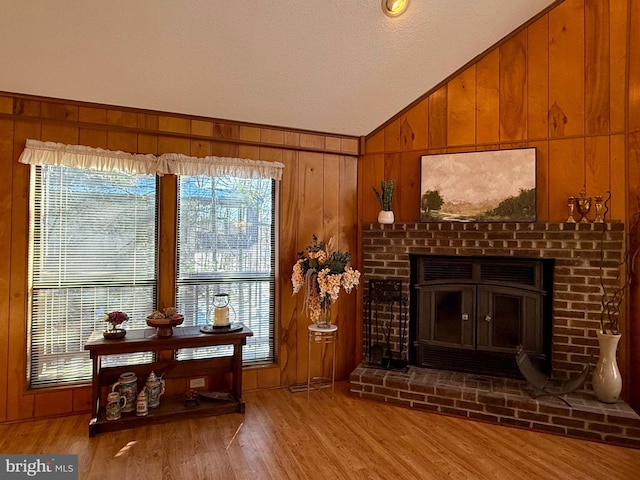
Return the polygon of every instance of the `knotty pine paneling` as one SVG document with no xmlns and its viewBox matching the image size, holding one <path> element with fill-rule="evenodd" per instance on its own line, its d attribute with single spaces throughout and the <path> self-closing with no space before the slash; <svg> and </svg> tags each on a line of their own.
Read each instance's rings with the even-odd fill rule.
<svg viewBox="0 0 640 480">
<path fill-rule="evenodd" d="M 475 134 L 476 87 L 476 66 L 472 65 L 459 75 L 454 78 L 448 83 L 447 90 L 447 145 L 469 145 L 474 144 L 476 139 Z"/>
<path fill-rule="evenodd" d="M 640 282 L 636 281 L 630 286 L 630 303 L 626 311 L 631 315 L 628 324 L 628 335 L 623 337 L 628 346 L 630 364 L 634 366 L 625 378 L 631 377 L 630 394 L 630 404 L 638 411 L 640 403 L 640 384 L 637 380 L 637 367 L 640 363 L 640 323 L 637 318 L 640 311 Z M 629 146 L 628 151 L 629 161 L 627 165 L 627 173 L 629 180 L 628 201 L 633 210 L 640 207 L 640 131 L 629 134 L 628 142 Z M 640 238 L 636 235 L 631 237 L 630 241 L 635 248 L 640 248 Z M 636 257 L 633 266 L 635 272 L 640 271 L 640 258 Z M 631 48 L 640 48 L 639 42 Z M 636 1 L 636 5 L 640 8 L 640 1 Z"/>
<path fill-rule="evenodd" d="M 89 123 L 106 124 L 107 122 L 107 110 L 102 108 L 83 107 L 79 107 L 79 122 Z"/>
<path fill-rule="evenodd" d="M 385 149 L 385 141 L 384 143 L 386 127 L 370 137 L 367 138 L 365 144 L 365 153 L 368 154 L 383 152 Z"/>
<path fill-rule="evenodd" d="M 13 112 L 13 99 L 9 97 L 1 96 L 0 97 L 0 113 L 5 114 L 12 114 Z"/>
<path fill-rule="evenodd" d="M 178 202 L 177 203 L 178 180 L 175 175 L 164 175 L 159 180 L 158 198 L 160 215 L 158 221 L 158 267 L 157 308 L 162 309 L 175 306 L 176 291 L 174 280 L 177 275 L 177 258 L 176 254 L 177 240 L 176 230 L 177 226 Z"/>
<path fill-rule="evenodd" d="M 327 241 L 333 234 L 338 240 L 338 247 L 352 251 L 355 262 L 359 257 L 358 230 L 358 160 L 359 138 L 239 124 L 133 109 L 104 107 L 76 102 L 1 93 L 0 98 L 0 162 L 6 175 L 5 189 L 0 193 L 0 246 L 11 253 L 3 257 L 6 264 L 0 277 L 0 335 L 0 422 L 87 412 L 90 407 L 90 388 L 81 386 L 50 390 L 29 390 L 25 382 L 27 319 L 27 271 L 29 167 L 16 162 L 28 138 L 142 153 L 179 153 L 198 156 L 215 155 L 284 162 L 285 168 L 277 200 L 279 218 L 276 315 L 277 364 L 265 367 L 248 369 L 244 374 L 247 389 L 270 388 L 305 382 L 307 363 L 307 327 L 309 320 L 302 312 L 302 294 L 293 297 L 290 276 L 298 252 L 309 243 L 312 232 Z M 159 261 L 158 303 L 163 307 L 174 303 L 175 252 L 176 177 L 168 175 L 160 178 Z M 333 315 L 340 328 L 336 362 L 338 378 L 346 379 L 357 363 L 355 346 L 360 343 L 357 310 L 361 294 L 357 291 L 347 296 L 342 294 Z M 325 349 L 312 358 L 313 374 L 327 376 L 330 372 L 331 360 L 330 351 Z M 177 380 L 168 385 L 168 391 L 179 396 L 186 388 L 186 382 Z"/>
<path fill-rule="evenodd" d="M 499 141 L 500 96 L 500 78 L 499 74 L 500 56 L 498 50 L 495 50 L 490 53 L 478 61 L 476 73 L 477 78 L 476 97 L 477 101 L 475 110 L 476 116 L 476 142 L 481 144 Z"/>
<path fill-rule="evenodd" d="M 385 179 L 385 154 L 374 154 L 365 156 L 360 159 L 360 163 L 362 167 L 359 171 L 358 180 L 363 187 L 359 192 L 359 203 L 361 206 L 362 219 L 364 222 L 375 221 L 381 208 L 373 190 L 373 186 L 380 191 L 380 186 L 381 180 Z"/>
<path fill-rule="evenodd" d="M 6 372 L 9 366 L 8 349 L 10 326 L 10 278 L 11 257 L 6 253 L 11 251 L 11 228 L 0 228 L 0 250 L 4 253 L 0 258 L 0 372 Z M 13 149 L 14 121 L 9 119 L 0 119 L 0 170 L 4 173 L 3 187 L 0 191 L 0 218 L 9 220 L 3 225 L 10 225 L 11 216 L 13 184 L 12 180 L 13 158 Z M 7 401 L 8 379 L 5 375 L 0 377 L 0 422 L 7 420 Z"/>
<path fill-rule="evenodd" d="M 428 142 L 430 148 L 442 148 L 447 146 L 447 105 L 448 101 L 447 86 L 445 85 L 430 95 L 428 102 L 429 107 L 428 112 L 429 116 L 428 125 L 429 125 Z"/>
<path fill-rule="evenodd" d="M 77 144 L 79 136 L 79 129 L 75 127 L 71 127 L 57 124 L 43 124 L 41 131 L 41 141 L 49 141 L 70 144 Z"/>
<path fill-rule="evenodd" d="M 591 196 L 600 195 L 606 199 L 606 192 L 611 190 L 610 183 L 610 138 L 607 136 L 599 136 L 595 137 L 585 137 L 585 182 L 586 190 Z"/>
<path fill-rule="evenodd" d="M 549 13 L 549 107 L 555 106 L 553 114 L 553 120 L 550 125 L 551 134 L 554 138 L 584 134 L 584 80 L 585 76 L 584 19 L 584 0 L 566 0 Z"/>
<path fill-rule="evenodd" d="M 44 392 L 34 396 L 35 403 L 34 406 L 34 417 L 47 417 L 64 415 L 73 413 L 73 389 L 66 389 L 58 391 Z"/>
<path fill-rule="evenodd" d="M 27 138 L 41 140 L 41 124 L 28 121 L 15 120 L 14 125 L 12 169 L 12 196 L 11 215 L 9 219 L 3 218 L 3 224 L 11 229 L 11 265 L 10 269 L 11 277 L 9 288 L 10 293 L 8 367 L 6 372 L 0 372 L 6 376 L 9 387 L 7 391 L 7 420 L 12 421 L 32 418 L 34 414 L 34 395 L 25 392 L 26 352 L 27 324 L 25 316 L 27 309 L 28 294 L 27 287 L 28 221 L 29 175 L 29 167 L 17 162 Z"/>
<path fill-rule="evenodd" d="M 400 167 L 397 178 L 403 179 L 402 188 L 398 188 L 400 195 L 399 211 L 407 212 L 405 217 L 407 222 L 420 222 L 420 213 L 419 208 L 414 208 L 420 205 L 421 193 L 420 189 L 421 175 L 421 167 L 420 156 L 413 152 L 403 152 L 399 163 Z"/>
<path fill-rule="evenodd" d="M 401 118 L 397 118 L 389 124 L 387 128 L 385 128 L 384 133 L 384 139 L 385 151 L 399 151 L 401 148 L 401 141 L 400 137 L 401 133 Z"/>
<path fill-rule="evenodd" d="M 637 211 L 636 207 L 640 208 L 640 205 L 635 201 L 631 202 L 627 206 L 627 199 L 623 193 L 629 187 L 633 188 L 632 183 L 628 180 L 629 176 L 626 165 L 627 163 L 627 154 L 625 142 L 625 135 L 619 134 L 610 136 L 610 163 L 609 167 L 610 177 L 610 190 L 612 194 L 610 205 L 609 219 L 621 219 L 625 218 L 627 223 L 631 222 L 632 215 Z M 630 151 L 629 156 L 629 163 L 633 162 L 633 158 Z M 633 184 L 638 184 L 640 179 L 636 178 Z"/>
<path fill-rule="evenodd" d="M 357 201 L 358 197 L 357 186 L 358 165 L 357 158 L 342 156 L 339 159 L 339 190 L 340 226 L 337 236 L 339 248 L 344 251 L 350 251 L 352 255 L 351 265 L 357 269 L 357 262 L 359 246 L 358 242 Z M 352 362 L 351 358 L 356 351 L 356 346 L 361 344 L 361 336 L 357 333 L 362 331 L 361 315 L 357 315 L 358 299 L 361 295 L 362 286 L 348 294 L 341 292 L 338 304 L 338 314 L 337 323 L 339 327 L 336 366 L 336 375 L 340 378 L 347 378 L 352 370 Z M 359 359 L 363 357 L 356 354 L 355 358 Z"/>
<path fill-rule="evenodd" d="M 103 130 L 99 129 L 87 128 L 80 128 L 78 134 L 78 144 L 83 145 L 89 146 L 95 148 L 100 148 L 107 149 L 107 132 Z"/>
<path fill-rule="evenodd" d="M 41 114 L 43 118 L 59 120 L 77 121 L 79 116 L 79 110 L 78 106 L 55 103 L 42 102 L 41 107 Z"/>
<path fill-rule="evenodd" d="M 425 149 L 427 146 L 428 122 L 428 99 L 424 99 L 406 114 L 402 116 L 401 121 L 400 136 L 402 151 L 408 151 L 420 149 Z"/>
<path fill-rule="evenodd" d="M 549 141 L 537 141 L 535 142 L 529 142 L 528 147 L 536 148 L 536 206 L 538 218 L 550 218 L 549 205 Z"/>
<path fill-rule="evenodd" d="M 107 136 L 107 145 L 108 149 L 113 150 L 119 151 L 137 152 L 137 134 L 133 132 L 113 131 L 108 131 Z"/>
<path fill-rule="evenodd" d="M 297 258 L 298 247 L 299 243 L 298 238 L 300 210 L 300 187 L 298 161 L 298 152 L 288 152 L 283 155 L 282 161 L 285 165 L 280 189 L 279 224 L 279 250 L 280 258 L 278 282 L 280 288 L 279 325 L 277 338 L 279 351 L 279 359 L 283 384 L 295 384 L 297 380 L 296 362 L 297 354 L 297 339 L 298 325 L 297 318 L 303 316 L 302 312 L 298 310 L 298 296 L 292 296 L 292 287 L 290 279 L 292 264 Z"/>
<path fill-rule="evenodd" d="M 627 200 L 630 210 L 634 212 L 640 209 L 640 55 L 640 14 L 640 0 L 629 0 L 629 17 L 631 33 L 630 37 L 628 57 L 629 73 L 627 105 L 628 111 L 628 143 L 626 168 L 628 191 Z M 627 310 L 630 314 L 629 331 L 629 338 L 624 340 L 629 343 L 630 364 L 637 367 L 640 363 L 640 322 L 637 315 L 640 310 L 640 283 L 636 276 L 632 285 L 631 300 Z M 631 405 L 635 407 L 636 411 L 640 410 L 640 381 L 638 381 L 638 368 L 631 369 L 632 382 L 630 387 Z M 640 248 L 640 239 L 636 236 L 631 238 L 632 244 Z M 640 259 L 636 258 L 634 272 L 640 272 Z"/>
<path fill-rule="evenodd" d="M 332 232 L 325 231 L 323 223 L 325 218 L 324 205 L 324 164 L 322 154 L 316 153 L 300 152 L 298 166 L 299 182 L 301 190 L 299 200 L 300 215 L 296 251 L 303 251 L 311 240 L 313 233 L 321 240 L 328 241 Z M 299 322 L 297 330 L 297 342 L 296 383 L 306 382 L 307 366 L 307 349 L 308 331 L 305 325 Z M 320 376 L 322 369 L 322 364 L 319 358 L 319 349 L 314 349 L 314 355 L 311 363 L 313 376 Z M 304 318 L 303 305 L 303 291 L 296 296 L 297 302 L 298 318 Z M 291 268 L 286 273 L 291 275 Z"/>
<path fill-rule="evenodd" d="M 629 0 L 609 0 L 609 5 L 610 9 L 609 16 L 609 65 L 610 69 L 609 74 L 610 102 L 609 100 L 610 112 L 610 128 L 613 133 L 623 131 L 625 127 L 626 111 L 626 80 L 627 76 L 620 73 L 626 71 L 626 59 L 628 51 L 627 40 L 627 28 L 619 28 L 627 24 L 628 4 Z M 640 24 L 631 25 L 631 30 L 637 32 L 640 28 Z M 631 35 L 633 39 L 637 35 Z"/>
<path fill-rule="evenodd" d="M 563 222 L 567 217 L 567 198 L 578 194 L 584 185 L 591 196 L 612 192 L 609 218 L 628 223 L 637 209 L 636 190 L 640 188 L 640 139 L 640 39 L 640 0 L 565 0 L 556 4 L 508 36 L 425 94 L 418 102 L 400 112 L 365 138 L 366 154 L 359 159 L 360 223 L 376 222 L 379 205 L 368 193 L 384 177 L 393 174 L 399 193 L 394 202 L 395 222 L 414 222 L 419 218 L 419 192 L 419 168 L 421 155 L 535 146 L 537 153 L 537 217 L 539 221 Z M 640 351 L 640 323 L 631 321 L 631 347 L 621 352 L 621 367 L 631 380 L 622 393 L 628 401 L 633 396 L 634 407 L 640 408 L 640 374 L 629 367 L 640 359 L 640 354 L 626 352 Z M 421 116 L 425 116 L 427 145 L 406 141 L 399 156 L 396 143 L 391 147 L 385 143 L 396 136 L 396 118 L 410 118 L 413 125 Z M 640 305 L 640 288 L 629 297 L 634 310 Z M 476 86 L 466 88 L 473 71 Z M 471 89 L 475 92 L 475 103 L 468 100 Z"/>
<path fill-rule="evenodd" d="M 549 113 L 549 41 L 548 16 L 547 14 L 530 25 L 527 29 L 527 126 L 529 139 L 544 139 L 548 137 L 549 129 L 548 117 Z"/>
<path fill-rule="evenodd" d="M 177 117 L 171 116 L 160 116 L 158 120 L 158 129 L 159 131 L 176 133 L 187 134 L 191 133 L 191 123 L 190 119 L 186 118 Z"/>
<path fill-rule="evenodd" d="M 631 11 L 629 17 L 631 24 L 630 30 L 635 33 L 630 37 L 629 66 L 629 89 L 628 100 L 629 122 L 629 132 L 640 132 L 640 32 L 640 1 L 636 0 L 631 0 Z"/>
<path fill-rule="evenodd" d="M 527 78 L 526 74 L 527 70 L 526 56 L 527 46 L 527 32 L 524 30 L 510 39 L 506 43 L 499 47 L 500 96 L 500 140 L 504 142 L 522 140 L 526 137 L 527 125 Z"/>
<path fill-rule="evenodd" d="M 204 157 L 212 155 L 212 142 L 208 141 L 198 140 L 191 140 L 190 144 L 190 151 L 192 156 L 200 157 Z"/>
<path fill-rule="evenodd" d="M 125 111 L 113 109 L 109 109 L 107 112 L 107 123 L 110 125 L 125 127 L 134 128 L 138 126 L 138 116 L 135 112 L 131 111 Z"/>
<path fill-rule="evenodd" d="M 585 126 L 585 134 L 605 134 L 609 132 L 610 98 L 610 54 L 608 41 L 609 37 L 609 0 L 585 0 Z"/>
</svg>

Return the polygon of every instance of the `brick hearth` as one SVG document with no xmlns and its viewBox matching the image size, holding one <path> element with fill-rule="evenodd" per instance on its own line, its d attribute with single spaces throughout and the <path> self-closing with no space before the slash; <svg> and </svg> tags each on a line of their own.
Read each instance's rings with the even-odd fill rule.
<svg viewBox="0 0 640 480">
<path fill-rule="evenodd" d="M 592 394 L 579 393 L 563 396 L 571 406 L 554 397 L 539 397 L 535 399 L 528 394 L 529 389 L 525 382 L 509 379 L 411 367 L 405 372 L 371 368 L 361 365 L 352 372 L 350 379 L 350 393 L 358 397 L 476 420 L 552 433 L 635 448 L 640 448 L 640 416 L 622 401 L 609 405 L 597 401 Z"/>
<path fill-rule="evenodd" d="M 523 223 L 409 223 L 389 225 L 369 224 L 363 228 L 363 269 L 365 293 L 370 279 L 401 280 L 404 284 L 405 293 L 409 298 L 410 270 L 409 254 L 428 255 L 504 256 L 555 259 L 554 275 L 552 333 L 552 379 L 563 380 L 576 375 L 590 359 L 598 356 L 596 333 L 600 323 L 600 273 L 605 285 L 617 285 L 624 243 L 624 224 L 617 222 L 603 224 Z M 589 380 L 581 390 L 567 397 L 571 408 L 552 396 L 533 399 L 526 393 L 525 383 L 513 380 L 409 367 L 408 373 L 367 367 L 367 333 L 365 328 L 363 339 L 365 345 L 363 363 L 351 374 L 351 392 L 357 396 L 476 419 L 640 448 L 640 417 L 622 400 L 613 405 L 602 404 L 595 399 Z M 394 329 L 391 338 L 395 350 L 400 352 L 399 337 Z M 601 261 L 601 241 L 604 257 Z"/>
</svg>

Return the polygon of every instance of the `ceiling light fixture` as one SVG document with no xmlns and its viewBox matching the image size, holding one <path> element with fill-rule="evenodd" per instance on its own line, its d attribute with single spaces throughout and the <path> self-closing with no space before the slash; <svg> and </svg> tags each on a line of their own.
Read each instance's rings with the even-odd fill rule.
<svg viewBox="0 0 640 480">
<path fill-rule="evenodd" d="M 396 17 L 402 14 L 406 10 L 409 0 L 382 0 L 382 9 L 384 13 L 388 16 L 392 17 Z"/>
</svg>

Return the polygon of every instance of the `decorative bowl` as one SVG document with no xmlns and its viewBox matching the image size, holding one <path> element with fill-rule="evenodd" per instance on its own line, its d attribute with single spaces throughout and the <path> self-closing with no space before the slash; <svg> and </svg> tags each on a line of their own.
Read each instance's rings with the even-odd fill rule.
<svg viewBox="0 0 640 480">
<path fill-rule="evenodd" d="M 151 318 L 147 317 L 146 324 L 157 329 L 156 334 L 159 337 L 171 337 L 173 334 L 173 327 L 182 324 L 184 319 L 184 315 L 175 315 L 169 318 Z"/>
<path fill-rule="evenodd" d="M 126 334 L 126 330 L 122 328 L 117 328 L 115 329 L 103 331 L 103 337 L 106 339 L 111 340 L 120 339 L 124 338 Z"/>
</svg>

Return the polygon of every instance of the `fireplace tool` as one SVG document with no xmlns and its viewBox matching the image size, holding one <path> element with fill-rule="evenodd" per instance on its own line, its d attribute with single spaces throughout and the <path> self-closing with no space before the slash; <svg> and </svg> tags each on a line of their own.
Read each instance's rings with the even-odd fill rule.
<svg viewBox="0 0 640 480">
<path fill-rule="evenodd" d="M 407 298 L 402 296 L 402 282 L 394 280 L 369 280 L 369 291 L 365 298 L 367 309 L 367 331 L 368 363 L 373 366 L 377 365 L 386 369 L 394 368 L 398 366 L 404 367 L 407 363 L 403 357 L 405 346 L 407 323 Z M 392 335 L 395 317 L 398 319 L 399 344 L 396 352 L 394 352 L 395 345 L 398 340 L 393 340 Z M 383 320 L 378 316 L 381 309 L 384 313 Z M 399 311 L 394 312 L 394 307 L 397 303 Z M 380 343 L 382 333 L 383 343 Z"/>
<path fill-rule="evenodd" d="M 370 353 L 369 364 L 381 364 L 383 359 L 384 349 L 382 345 L 378 342 L 380 337 L 379 330 L 379 323 L 378 312 L 376 308 L 375 317 L 375 342 L 370 349 Z"/>
</svg>

